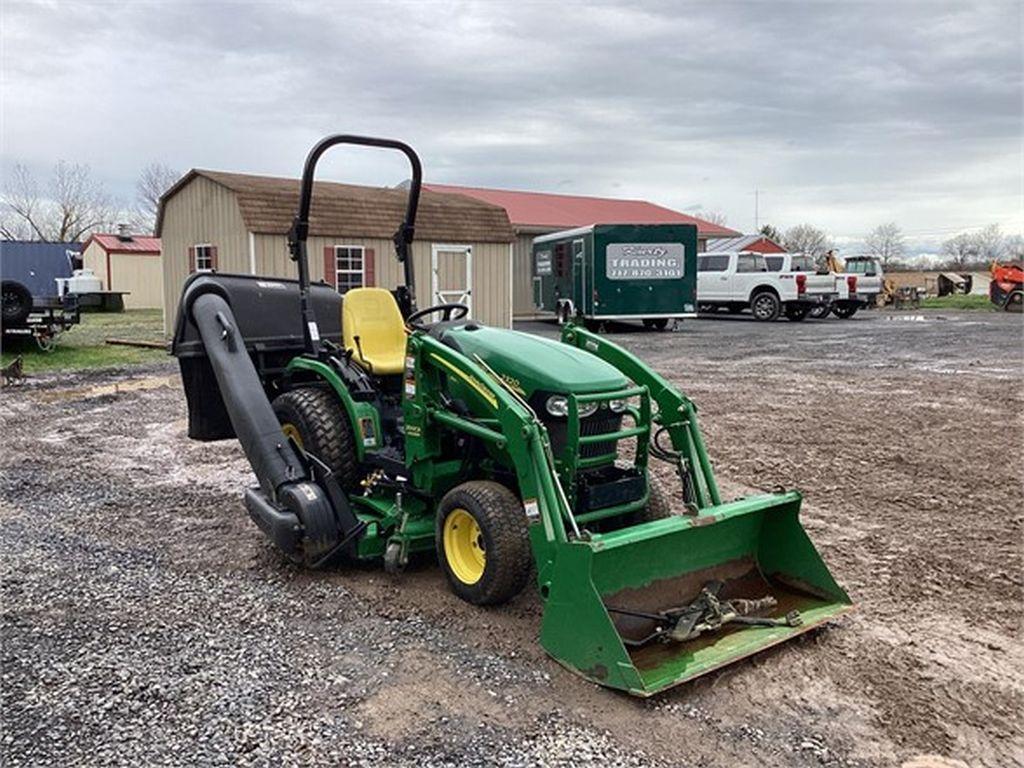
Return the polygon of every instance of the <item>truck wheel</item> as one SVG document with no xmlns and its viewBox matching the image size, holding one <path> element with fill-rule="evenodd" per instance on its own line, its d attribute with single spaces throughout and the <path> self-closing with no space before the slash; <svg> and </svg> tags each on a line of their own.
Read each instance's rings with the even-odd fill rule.
<svg viewBox="0 0 1024 768">
<path fill-rule="evenodd" d="M 2 317 L 3 325 L 9 327 L 22 325 L 27 319 L 32 309 L 32 295 L 22 284 L 11 281 L 2 281 Z"/>
<path fill-rule="evenodd" d="M 750 303 L 752 314 L 757 321 L 768 322 L 774 321 L 779 317 L 782 307 L 778 296 L 772 291 L 765 290 L 754 295 Z"/>
<path fill-rule="evenodd" d="M 816 319 L 826 318 L 829 314 L 831 310 L 831 306 L 828 304 L 818 304 L 808 311 L 809 316 Z"/>
<path fill-rule="evenodd" d="M 832 312 L 837 317 L 841 319 L 847 319 L 851 318 L 856 314 L 858 307 L 854 305 L 837 305 L 832 307 Z"/>
<path fill-rule="evenodd" d="M 644 328 L 650 330 L 664 331 L 666 329 L 668 322 L 668 318 L 646 318 L 642 320 Z"/>
<path fill-rule="evenodd" d="M 438 506 L 435 535 L 437 554 L 452 591 L 463 600 L 476 605 L 492 605 L 507 602 L 523 590 L 531 572 L 532 558 L 528 535 L 526 516 L 521 502 L 509 489 L 493 481 L 470 481 L 455 487 L 445 495 Z"/>
<path fill-rule="evenodd" d="M 314 455 L 331 469 L 343 490 L 350 492 L 358 490 L 360 480 L 352 428 L 345 412 L 335 396 L 326 390 L 313 387 L 302 387 L 278 396 L 273 402 L 272 406 L 285 434 L 295 440 L 302 449 Z"/>
<path fill-rule="evenodd" d="M 791 305 L 787 305 L 785 309 L 785 315 L 788 320 L 796 322 L 802 321 L 809 315 L 809 310 L 805 307 Z"/>
</svg>

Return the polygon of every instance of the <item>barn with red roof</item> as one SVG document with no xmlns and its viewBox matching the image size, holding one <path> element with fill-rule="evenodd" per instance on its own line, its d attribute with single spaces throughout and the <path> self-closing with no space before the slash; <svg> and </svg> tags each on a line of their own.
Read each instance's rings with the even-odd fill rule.
<svg viewBox="0 0 1024 768">
<path fill-rule="evenodd" d="M 513 311 L 516 316 L 527 316 L 534 313 L 532 281 L 532 239 L 538 235 L 594 224 L 695 224 L 698 228 L 698 250 L 706 250 L 707 239 L 736 237 L 742 233 L 644 200 L 620 199 L 496 189 L 428 183 L 426 187 L 436 192 L 464 195 L 505 209 L 516 237 L 513 249 Z"/>
<path fill-rule="evenodd" d="M 117 233 L 101 233 L 92 235 L 82 247 L 82 261 L 85 268 L 91 269 L 100 280 L 105 291 L 123 292 L 125 309 L 158 309 L 163 307 L 163 270 L 161 262 L 161 242 L 159 238 L 131 234 L 123 224 Z"/>
</svg>

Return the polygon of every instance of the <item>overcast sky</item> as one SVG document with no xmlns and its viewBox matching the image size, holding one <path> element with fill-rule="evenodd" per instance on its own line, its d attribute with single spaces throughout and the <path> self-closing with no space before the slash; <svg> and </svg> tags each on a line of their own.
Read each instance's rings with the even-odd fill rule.
<svg viewBox="0 0 1024 768">
<path fill-rule="evenodd" d="M 733 228 L 753 230 L 755 188 L 760 190 L 761 221 L 784 228 L 807 220 L 826 229 L 842 243 L 859 238 L 878 223 L 894 219 L 921 247 L 961 230 L 995 222 L 1016 233 L 1022 226 L 1022 3 L 629 3 L 513 2 L 321 3 L 52 2 L 36 4 L 2 0 L 2 157 L 5 172 L 17 161 L 44 175 L 57 159 L 87 162 L 115 194 L 129 201 L 140 167 L 158 160 L 183 171 L 194 167 L 297 176 L 306 150 L 318 137 L 337 131 L 391 136 L 411 142 L 422 155 L 428 179 L 438 182 L 648 199 L 687 212 L 722 211 Z M 340 154 L 323 167 L 324 179 L 394 185 L 406 176 L 398 159 L 365 152 Z"/>
</svg>

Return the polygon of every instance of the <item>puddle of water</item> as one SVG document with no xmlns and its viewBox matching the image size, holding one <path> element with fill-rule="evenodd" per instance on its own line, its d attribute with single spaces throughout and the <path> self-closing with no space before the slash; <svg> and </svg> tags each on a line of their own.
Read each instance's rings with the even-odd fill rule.
<svg viewBox="0 0 1024 768">
<path fill-rule="evenodd" d="M 45 392 L 38 395 L 38 399 L 46 402 L 90 399 L 107 395 L 115 395 L 129 392 L 151 390 L 175 385 L 177 376 L 159 376 L 125 380 L 108 384 L 72 389 L 68 389 Z"/>
<path fill-rule="evenodd" d="M 922 315 L 901 315 L 897 316 L 890 316 L 884 317 L 888 321 L 917 322 L 927 322 L 929 319 Z M 942 318 L 933 318 L 936 319 L 944 319 Z"/>
</svg>

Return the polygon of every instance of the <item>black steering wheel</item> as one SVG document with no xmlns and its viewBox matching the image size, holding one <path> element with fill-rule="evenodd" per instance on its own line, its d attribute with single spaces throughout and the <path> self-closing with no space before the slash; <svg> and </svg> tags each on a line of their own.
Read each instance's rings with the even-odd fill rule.
<svg viewBox="0 0 1024 768">
<path fill-rule="evenodd" d="M 446 322 L 465 318 L 469 312 L 469 307 L 461 303 L 446 303 L 436 305 L 419 310 L 410 314 L 406 320 L 406 324 L 413 329 L 424 331 L 437 322 Z M 442 319 L 433 323 L 423 323 L 419 322 L 422 318 L 438 313 L 442 314 Z"/>
</svg>

